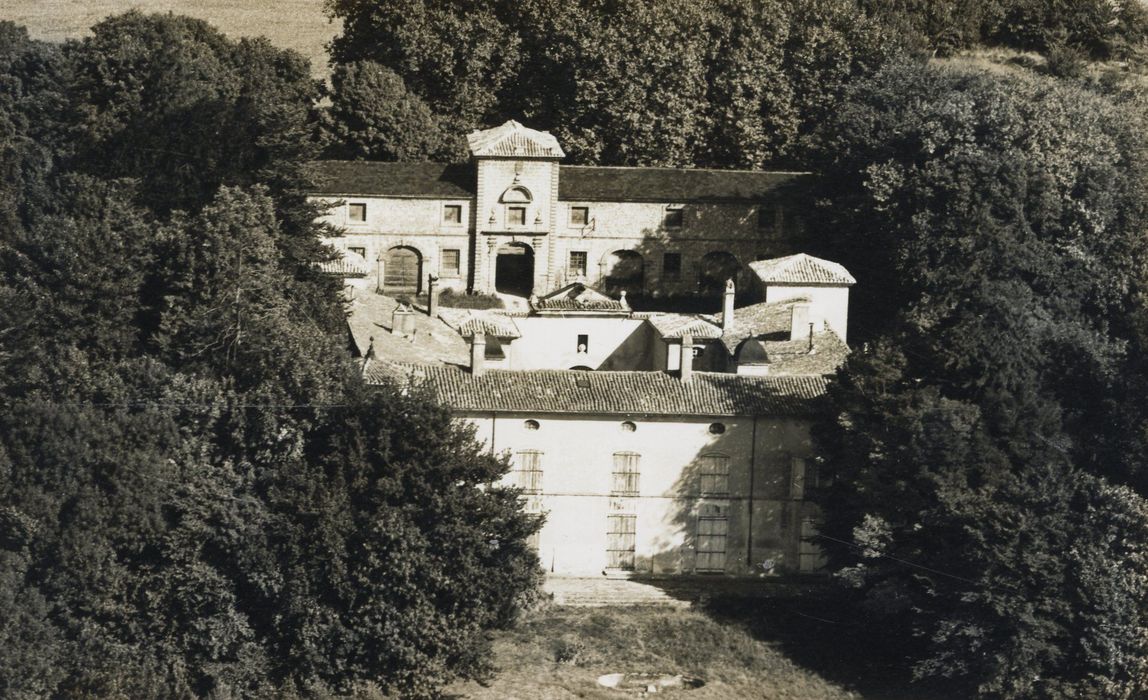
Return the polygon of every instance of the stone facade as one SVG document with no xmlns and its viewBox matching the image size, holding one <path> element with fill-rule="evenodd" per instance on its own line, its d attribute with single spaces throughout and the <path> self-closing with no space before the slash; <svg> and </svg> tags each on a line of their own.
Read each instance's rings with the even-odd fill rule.
<svg viewBox="0 0 1148 700">
<path fill-rule="evenodd" d="M 481 292 L 544 293 L 579 279 L 604 290 L 659 295 L 716 294 L 729 275 L 746 283 L 749 262 L 790 252 L 801 227 L 785 208 L 785 191 L 801 174 L 698 170 L 562 166 L 562 150 L 550 135 L 510 123 L 470 135 L 472 160 L 464 166 L 326 161 L 316 165 L 324 180 L 313 195 L 329 207 L 323 220 L 341 234 L 328 239 L 336 247 L 361 253 L 368 261 L 411 263 L 393 258 L 396 248 L 415 251 L 417 259 L 418 292 L 430 274 L 441 278 L 444 286 Z"/>
</svg>

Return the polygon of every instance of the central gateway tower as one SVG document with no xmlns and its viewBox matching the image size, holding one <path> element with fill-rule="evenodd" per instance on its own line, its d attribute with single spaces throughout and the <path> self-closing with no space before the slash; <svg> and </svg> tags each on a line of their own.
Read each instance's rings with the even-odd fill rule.
<svg viewBox="0 0 1148 700">
<path fill-rule="evenodd" d="M 565 155 L 554 137 L 548 133 L 527 128 L 515 121 L 509 121 L 499 127 L 473 132 L 467 138 L 471 158 L 476 168 L 476 199 L 473 207 L 474 227 L 471 288 L 486 292 L 500 291 L 524 296 L 549 291 L 556 263 L 553 259 L 553 238 L 558 219 L 559 160 Z"/>
</svg>

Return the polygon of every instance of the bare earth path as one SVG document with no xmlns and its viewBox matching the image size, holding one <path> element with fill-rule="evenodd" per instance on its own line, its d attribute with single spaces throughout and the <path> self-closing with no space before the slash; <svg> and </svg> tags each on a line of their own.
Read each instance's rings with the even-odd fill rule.
<svg viewBox="0 0 1148 700">
<path fill-rule="evenodd" d="M 326 43 L 339 32 L 339 25 L 328 21 L 322 10 L 323 0 L 19 0 L 8 0 L 0 4 L 0 20 L 8 20 L 27 27 L 32 38 L 54 41 L 84 37 L 92 25 L 110 15 L 137 9 L 149 13 L 153 12 L 182 14 L 206 20 L 231 37 L 252 36 L 267 36 L 275 46 L 294 49 L 311 59 L 313 73 L 318 77 L 327 75 Z"/>
</svg>

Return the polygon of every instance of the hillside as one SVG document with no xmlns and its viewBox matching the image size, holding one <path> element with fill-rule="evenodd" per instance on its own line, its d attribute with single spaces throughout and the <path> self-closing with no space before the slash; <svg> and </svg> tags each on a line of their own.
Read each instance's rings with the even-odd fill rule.
<svg viewBox="0 0 1148 700">
<path fill-rule="evenodd" d="M 324 77 L 328 72 L 325 43 L 338 33 L 340 25 L 329 21 L 322 11 L 322 0 L 245 0 L 241 3 L 228 0 L 10 0 L 0 12 L 0 18 L 26 26 L 32 38 L 57 41 L 85 36 L 92 25 L 106 17 L 133 9 L 149 12 L 182 14 L 206 20 L 230 37 L 265 36 L 276 46 L 290 48 L 300 52 L 311 60 L 313 74 Z"/>
</svg>

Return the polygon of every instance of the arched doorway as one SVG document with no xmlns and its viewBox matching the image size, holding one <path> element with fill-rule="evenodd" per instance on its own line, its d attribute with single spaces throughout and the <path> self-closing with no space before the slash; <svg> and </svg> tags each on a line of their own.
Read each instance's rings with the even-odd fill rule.
<svg viewBox="0 0 1148 700">
<path fill-rule="evenodd" d="M 706 254 L 701 260 L 699 269 L 698 286 L 698 293 L 705 295 L 718 295 L 724 292 L 726 280 L 732 279 L 737 280 L 737 275 L 740 269 L 740 264 L 732 254 L 724 251 L 715 251 Z"/>
<path fill-rule="evenodd" d="M 533 290 L 534 264 L 534 250 L 527 244 L 514 242 L 503 245 L 498 249 L 495 267 L 495 287 L 498 292 L 520 296 L 528 297 Z"/>
<path fill-rule="evenodd" d="M 640 253 L 630 250 L 618 250 L 609 254 L 603 261 L 603 290 L 609 295 L 615 295 L 623 291 L 631 294 L 642 292 L 644 284 L 644 260 Z"/>
<path fill-rule="evenodd" d="M 386 253 L 384 259 L 384 282 L 383 287 L 385 293 L 412 293 L 416 294 L 421 292 L 422 266 L 422 257 L 417 250 L 403 245 L 389 249 Z"/>
</svg>

